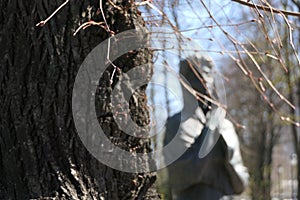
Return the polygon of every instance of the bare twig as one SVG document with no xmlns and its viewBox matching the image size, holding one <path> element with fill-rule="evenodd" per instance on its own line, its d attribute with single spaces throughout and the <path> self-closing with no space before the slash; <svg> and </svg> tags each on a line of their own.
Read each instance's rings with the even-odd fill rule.
<svg viewBox="0 0 300 200">
<path fill-rule="evenodd" d="M 290 24 L 288 20 L 285 15 L 282 15 L 282 16 L 288 27 L 289 31 L 289 42 L 292 47 L 293 51 L 294 54 L 297 60 L 299 66 L 300 64 L 300 60 L 297 52 L 295 48 L 295 46 L 293 42 L 293 38 L 292 34 L 293 35 L 292 33 L 293 29 Z"/>
<path fill-rule="evenodd" d="M 120 11 L 124 10 L 123 9 L 115 4 L 115 3 L 110 0 L 108 0 L 109 4 L 111 5 L 116 9 Z"/>
<path fill-rule="evenodd" d="M 157 8 L 157 7 L 152 4 L 150 0 L 145 0 L 147 1 L 140 2 L 136 2 L 135 4 L 136 6 L 140 6 L 147 5 L 148 6 L 157 12 L 161 15 L 164 15 L 164 13 Z"/>
<path fill-rule="evenodd" d="M 244 46 L 244 45 L 235 40 L 234 39 L 229 33 L 225 31 L 217 21 L 213 18 L 211 13 L 206 4 L 202 1 L 201 2 L 202 4 L 211 17 L 212 19 L 220 29 L 226 36 L 234 45 L 235 46 L 239 45 L 246 53 L 253 63 L 259 72 L 268 84 L 273 91 L 278 95 L 281 100 L 282 100 L 288 105 L 292 108 L 295 109 L 295 106 L 286 98 L 282 95 L 268 78 L 266 74 L 263 71 L 253 56 Z M 256 83 L 253 78 L 251 73 L 248 73 L 248 76 L 252 81 L 255 87 L 261 92 L 263 96 L 265 96 L 261 90 L 261 89 Z M 279 113 L 278 112 L 275 108 L 273 104 L 266 98 L 265 99 L 275 112 Z"/>
<path fill-rule="evenodd" d="M 85 29 L 89 27 L 90 26 L 94 25 L 99 26 L 104 29 L 107 30 L 107 27 L 102 25 L 104 24 L 104 22 L 100 22 L 91 21 L 87 22 L 84 23 L 76 29 L 76 30 L 73 34 L 74 37 L 81 29 Z"/>
<path fill-rule="evenodd" d="M 43 20 L 36 24 L 36 26 L 44 26 L 55 14 L 69 2 L 69 0 L 67 0 L 59 6 L 49 17 L 44 20 Z"/>
<path fill-rule="evenodd" d="M 268 1 L 262 0 L 263 5 L 248 3 L 253 1 L 232 0 L 229 4 L 212 5 L 204 6 L 208 16 L 199 11 L 199 6 L 195 6 L 194 1 L 190 0 L 184 1 L 191 7 L 188 9 L 184 8 L 182 16 L 189 12 L 193 13 L 192 20 L 195 15 L 199 21 L 197 23 L 198 27 L 181 30 L 173 24 L 173 19 L 168 16 L 170 12 L 164 11 L 164 4 L 159 1 L 149 1 L 145 0 L 135 5 L 147 5 L 149 2 L 153 5 L 162 5 L 157 7 L 162 13 L 163 21 L 159 24 L 161 15 L 152 14 L 151 12 L 146 16 L 147 22 L 150 26 L 154 25 L 158 26 L 162 24 L 165 26 L 169 26 L 174 30 L 163 32 L 157 39 L 163 43 L 165 41 L 171 42 L 174 34 L 178 35 L 189 40 L 196 39 L 192 36 L 188 36 L 192 39 L 184 37 L 182 32 L 195 31 L 202 29 L 207 29 L 211 36 L 201 38 L 203 41 L 208 39 L 213 42 L 212 46 L 217 44 L 221 49 L 219 50 L 191 48 L 187 47 L 177 47 L 174 40 L 174 45 L 153 49 L 156 51 L 166 51 L 170 49 L 175 49 L 189 53 L 193 52 L 197 53 L 202 52 L 212 52 L 229 55 L 236 63 L 247 78 L 249 78 L 255 88 L 260 94 L 264 100 L 277 115 L 280 116 L 282 121 L 289 122 L 299 127 L 299 123 L 291 120 L 292 118 L 287 117 L 280 111 L 278 103 L 274 104 L 273 99 L 266 95 L 270 88 L 280 100 L 280 103 L 289 105 L 293 110 L 295 107 L 291 101 L 284 97 L 283 95 L 271 80 L 269 76 L 264 69 L 262 63 L 266 64 L 266 57 L 270 58 L 277 62 L 286 72 L 287 70 L 284 60 L 281 55 L 284 47 L 280 36 L 282 24 L 275 22 L 282 14 L 286 23 L 289 23 L 287 15 L 300 17 L 300 12 L 291 12 L 284 8 L 283 10 L 274 8 Z M 232 23 L 232 18 L 228 16 L 228 12 L 224 8 L 233 2 L 244 3 L 248 6 L 249 5 L 258 17 L 255 19 L 240 23 Z M 265 48 L 264 44 L 257 44 L 249 38 L 248 33 L 240 29 L 239 26 L 244 24 L 249 24 L 250 28 L 257 26 L 259 31 L 263 34 L 268 49 L 263 50 L 260 48 Z M 205 99 L 215 104 L 221 104 L 217 100 L 204 97 L 198 98 L 202 95 L 190 88 L 187 88 L 198 100 Z M 292 39 L 292 25 L 288 24 L 290 44 L 299 63 L 299 61 Z M 222 31 L 229 41 L 230 45 L 224 44 L 224 41 L 218 37 L 216 29 Z M 226 19 L 229 24 L 224 24 L 223 17 L 220 24 L 215 18 L 220 15 L 220 10 L 222 10 Z M 230 29 L 225 28 L 232 27 L 237 31 L 232 34 Z M 211 7 L 215 8 L 219 8 L 218 12 L 212 11 Z M 252 65 L 248 63 L 249 59 L 245 59 L 244 53 L 250 60 Z M 239 41 L 239 37 L 247 40 Z M 203 4 L 207 1 L 199 0 Z M 202 35 L 197 32 L 192 34 Z M 183 82 L 182 84 L 185 88 L 186 87 Z M 231 49 L 233 46 L 235 50 Z M 252 68 L 253 64 L 255 69 Z M 157 22 L 158 24 L 152 22 Z"/>
<path fill-rule="evenodd" d="M 103 18 L 104 22 L 107 27 L 107 31 L 111 34 L 113 33 L 111 31 L 106 20 L 106 18 L 104 14 L 102 3 L 102 0 L 99 1 L 101 14 Z"/>
<path fill-rule="evenodd" d="M 201 93 L 193 89 L 184 79 L 169 66 L 167 62 L 165 62 L 164 67 L 166 67 L 167 70 L 175 76 L 176 76 L 179 81 L 186 90 L 191 94 L 199 101 L 205 105 L 209 106 L 207 104 L 203 99 L 207 101 L 212 103 L 212 104 L 222 108 L 226 110 L 228 110 L 227 109 L 226 105 L 224 105 L 217 100 L 212 97 L 210 97 L 207 95 Z M 192 70 L 196 70 L 190 65 L 189 63 L 189 68 L 190 66 Z M 198 75 L 198 77 L 196 78 L 200 79 L 199 81 L 201 81 L 201 79 Z M 197 73 L 194 75 L 196 75 Z"/>
<path fill-rule="evenodd" d="M 269 11 L 269 12 L 280 13 L 278 14 L 282 13 L 286 15 L 295 16 L 300 17 L 300 13 L 298 12 L 288 11 L 275 8 L 267 6 L 263 6 L 261 5 L 255 4 L 242 0 L 231 0 L 234 2 L 241 3 L 239 4 L 245 5 L 250 7 L 255 8 L 262 10 Z"/>
</svg>

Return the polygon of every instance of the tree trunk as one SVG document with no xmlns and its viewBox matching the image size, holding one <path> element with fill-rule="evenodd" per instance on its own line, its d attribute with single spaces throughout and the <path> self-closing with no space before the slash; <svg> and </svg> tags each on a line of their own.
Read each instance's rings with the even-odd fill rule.
<svg viewBox="0 0 300 200">
<path fill-rule="evenodd" d="M 100 13 L 98 1 L 90 1 L 72 0 L 43 27 L 35 27 L 36 23 L 45 18 L 55 10 L 64 1 L 60 0 L 34 0 L 30 1 L 20 0 L 0 0 L 0 48 L 1 67 L 0 74 L 0 199 L 46 199 L 50 198 L 62 199 L 159 199 L 153 186 L 155 179 L 155 173 L 145 173 L 137 174 L 121 172 L 110 168 L 102 164 L 89 154 L 81 142 L 77 134 L 72 117 L 72 90 L 76 74 L 83 60 L 94 47 L 109 36 L 105 29 L 93 26 L 81 31 L 74 38 L 72 35 L 76 28 L 91 17 L 96 21 L 103 21 Z M 119 0 L 115 3 L 119 9 L 104 1 L 103 8 L 110 29 L 116 33 L 134 28 L 143 24 L 141 17 L 131 1 Z M 146 109 L 145 92 L 145 87 L 141 87 L 134 95 L 138 100 L 138 104 L 131 107 L 133 119 L 143 124 L 148 123 L 149 115 Z M 116 62 L 122 62 L 124 67 L 120 70 L 126 70 L 149 61 L 151 57 L 151 52 L 146 51 L 128 53 Z M 127 137 L 117 138 L 119 144 L 123 144 L 133 151 L 150 151 L 150 144 L 149 140 L 134 139 L 129 141 Z M 109 135 L 121 132 L 110 117 L 111 110 L 104 109 L 106 113 L 98 120 L 112 125 L 104 131 Z M 108 108 L 111 94 L 107 92 L 97 104 L 101 108 Z M 98 90 L 111 91 L 110 84 L 98 84 L 104 86 Z M 108 82 L 110 77 L 102 77 L 100 82 Z M 111 75 L 111 71 L 106 72 Z"/>
<path fill-rule="evenodd" d="M 265 168 L 264 161 L 265 157 L 264 154 L 266 150 L 265 148 L 266 130 L 263 126 L 261 130 L 260 128 L 260 134 L 256 136 L 259 138 L 256 142 L 258 142 L 256 156 L 255 155 L 256 162 L 253 162 L 253 166 L 249 168 L 250 174 L 251 172 L 250 177 L 252 177 L 252 181 L 250 183 L 251 192 L 251 196 L 253 200 L 264 200 L 265 196 L 265 192 L 264 181 L 265 181 L 264 176 L 264 172 Z"/>
</svg>

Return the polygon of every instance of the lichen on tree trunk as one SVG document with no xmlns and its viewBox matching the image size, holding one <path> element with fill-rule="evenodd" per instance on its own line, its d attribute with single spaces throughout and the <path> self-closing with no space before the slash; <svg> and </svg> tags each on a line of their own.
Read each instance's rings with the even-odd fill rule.
<svg viewBox="0 0 300 200">
<path fill-rule="evenodd" d="M 155 180 L 155 173 L 134 174 L 118 171 L 103 165 L 89 154 L 78 137 L 72 118 L 72 108 L 71 104 L 73 83 L 79 67 L 83 60 L 94 47 L 110 35 L 105 30 L 95 26 L 82 30 L 74 38 L 72 35 L 76 28 L 91 16 L 94 21 L 104 21 L 99 11 L 99 1 L 91 1 L 73 0 L 42 28 L 34 26 L 37 22 L 46 17 L 64 1 L 58 0 L 53 0 L 28 1 L 0 0 L 0 48 L 1 65 L 0 76 L 0 199 L 45 199 L 49 198 L 68 199 L 159 199 L 158 195 L 153 185 Z M 109 2 L 103 1 L 103 9 L 110 29 L 116 33 L 143 26 L 143 21 L 137 9 L 130 1 L 114 1 L 120 10 L 112 6 Z M 137 106 L 131 106 L 131 116 L 140 125 L 148 124 L 149 118 L 145 97 L 145 87 L 141 87 L 134 94 L 138 100 Z M 123 64 L 121 70 L 125 71 L 135 66 L 140 65 L 151 60 L 151 51 L 146 51 L 133 52 L 118 59 L 116 65 Z M 146 152 L 150 151 L 150 144 L 149 140 L 136 139 L 128 140 L 128 137 L 114 138 L 120 143 L 132 148 L 136 151 Z M 111 130 L 107 134 L 122 132 L 114 125 L 108 110 L 108 114 L 98 119 L 110 124 Z M 104 109 L 109 103 L 109 92 L 100 106 Z M 107 75 L 102 77 L 101 82 L 107 82 L 111 74 L 109 69 Z M 98 90 L 110 90 L 109 85 L 106 85 Z M 151 74 L 151 68 L 144 72 Z M 92 8 L 90 14 L 88 8 Z"/>
</svg>

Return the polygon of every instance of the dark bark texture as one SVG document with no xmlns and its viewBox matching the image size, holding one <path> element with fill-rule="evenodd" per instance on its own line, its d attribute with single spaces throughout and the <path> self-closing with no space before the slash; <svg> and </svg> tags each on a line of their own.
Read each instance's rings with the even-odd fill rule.
<svg viewBox="0 0 300 200">
<path fill-rule="evenodd" d="M 83 60 L 94 47 L 109 36 L 105 29 L 94 26 L 81 31 L 74 38 L 72 35 L 76 28 L 91 18 L 96 21 L 103 21 L 99 9 L 99 1 L 89 0 L 72 0 L 43 27 L 35 27 L 36 23 L 45 18 L 55 10 L 64 1 L 60 0 L 0 0 L 0 99 L 0 199 L 130 199 L 155 199 L 159 198 L 153 186 L 155 179 L 155 174 L 151 173 L 137 174 L 126 173 L 112 169 L 102 164 L 90 155 L 81 142 L 77 134 L 72 117 L 72 90 L 76 74 Z M 97 105 L 101 114 L 99 120 L 104 130 L 114 141 L 132 151 L 150 152 L 150 142 L 146 140 L 136 139 L 128 137 L 119 137 L 124 134 L 114 124 L 109 106 L 111 86 L 107 84 L 111 75 L 111 69 L 106 72 L 107 76 L 102 77 L 98 94 L 101 93 Z M 142 18 L 130 0 L 114 1 L 120 10 L 103 0 L 103 7 L 110 29 L 116 33 L 143 25 Z M 140 125 L 148 124 L 149 118 L 146 106 L 145 86 L 135 92 L 133 99 L 138 99 L 138 103 L 130 107 L 133 119 Z M 137 52 L 131 52 L 117 60 L 116 64 L 121 67 L 121 71 L 125 71 L 135 66 L 148 62 L 151 58 L 151 52 L 146 50 Z M 145 73 L 151 74 L 151 69 L 145 69 Z M 92 8 L 90 14 L 88 8 Z"/>
</svg>

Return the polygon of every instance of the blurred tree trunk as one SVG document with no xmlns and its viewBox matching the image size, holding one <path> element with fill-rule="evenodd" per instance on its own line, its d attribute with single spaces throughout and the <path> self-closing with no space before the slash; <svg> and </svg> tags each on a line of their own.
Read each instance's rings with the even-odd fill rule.
<svg viewBox="0 0 300 200">
<path fill-rule="evenodd" d="M 230 80 L 227 86 L 226 91 L 228 95 L 228 107 L 235 120 L 243 123 L 247 127 L 244 129 L 237 129 L 244 162 L 248 168 L 250 175 L 250 186 L 252 200 L 270 200 L 272 164 L 272 159 L 273 149 L 279 136 L 280 126 L 277 125 L 277 121 L 271 108 L 263 102 L 260 94 L 256 92 L 247 77 L 243 76 L 242 72 L 237 70 L 230 64 L 228 69 L 224 69 L 225 76 Z M 270 98 L 275 95 L 270 91 L 265 91 L 266 95 Z M 258 74 L 256 70 L 251 68 L 255 77 Z M 274 76 L 273 72 L 270 69 L 270 77 Z M 251 66 L 248 62 L 246 66 Z M 272 63 L 267 64 L 272 66 Z"/>
<path fill-rule="evenodd" d="M 293 103 L 298 108 L 298 112 L 296 109 L 290 108 L 290 115 L 294 121 L 299 121 L 300 96 L 300 77 L 299 70 L 296 66 L 298 66 L 298 62 L 294 60 L 289 56 L 293 54 L 292 49 L 287 49 L 284 56 L 287 62 L 287 66 L 289 71 L 285 75 L 287 80 L 288 86 L 288 97 L 289 101 Z M 293 141 L 294 147 L 294 151 L 298 158 L 297 168 L 296 172 L 297 182 L 300 183 L 300 158 L 300 143 L 298 134 L 299 128 L 292 124 L 291 125 L 291 130 Z M 300 0 L 291 0 L 291 6 L 289 1 L 285 0 L 282 3 L 284 9 L 291 7 L 296 7 L 298 12 L 300 12 Z M 296 33 L 297 35 L 298 41 L 293 41 L 296 45 L 296 50 L 299 51 L 300 44 L 300 40 L 299 36 L 300 36 L 299 28 L 298 28 Z M 289 45 L 289 31 L 285 29 L 285 34 L 284 41 L 283 45 Z M 296 199 L 300 200 L 300 184 L 298 184 L 298 188 L 294 191 L 298 194 Z M 295 26 L 299 27 L 300 24 L 299 18 L 295 18 L 297 19 L 293 19 Z"/>
<path fill-rule="evenodd" d="M 297 169 L 297 180 L 298 184 L 297 193 L 297 199 L 300 200 L 300 163 L 300 143 L 298 135 L 299 128 L 297 129 L 294 125 L 292 128 L 292 132 L 294 139 L 295 152 L 296 152 L 298 158 Z M 297 74 L 296 72 L 297 79 L 296 82 L 296 89 L 297 93 L 296 93 L 298 101 L 298 103 L 295 102 L 295 105 L 297 105 L 299 110 L 300 106 L 300 78 L 299 69 Z M 298 0 L 292 0 L 293 4 L 297 7 L 298 12 L 300 12 L 300 1 Z M 300 44 L 300 40 L 299 35 L 300 37 L 300 33 L 298 30 L 298 38 L 297 49 L 299 52 Z M 300 21 L 298 17 L 297 22 L 299 28 Z M 299 120 L 299 114 L 298 112 L 298 118 L 295 119 Z M 290 94 L 291 93 L 290 95 L 293 95 L 291 90 Z M 296 112 L 294 113 L 297 114 Z"/>
<path fill-rule="evenodd" d="M 272 164 L 272 160 L 273 148 L 275 145 L 275 127 L 273 123 L 271 117 L 273 113 L 269 108 L 268 111 L 263 113 L 258 116 L 258 121 L 250 124 L 247 126 L 257 126 L 254 129 L 249 127 L 250 131 L 252 131 L 252 138 L 254 138 L 250 144 L 247 141 L 246 144 L 241 141 L 241 145 L 246 146 L 248 150 L 251 149 L 251 152 L 243 152 L 243 155 L 251 155 L 245 163 L 249 170 L 251 179 L 250 183 L 251 195 L 252 199 L 259 200 L 271 200 L 271 182 Z M 248 121 L 252 121 L 251 117 L 249 117 Z M 259 98 L 258 101 L 262 101 Z M 267 116 L 269 117 L 264 117 L 263 115 Z"/>
<path fill-rule="evenodd" d="M 76 132 L 72 118 L 72 89 L 76 74 L 83 60 L 94 47 L 109 36 L 107 32 L 99 27 L 90 27 L 79 32 L 78 36 L 74 37 L 72 35 L 76 27 L 87 21 L 91 15 L 95 21 L 103 21 L 99 9 L 99 1 L 91 1 L 73 0 L 43 27 L 35 27 L 36 23 L 45 18 L 55 10 L 63 1 L 36 0 L 30 1 L 0 0 L 0 59 L 0 174 L 0 199 L 47 199 L 51 197 L 58 199 L 159 199 L 153 185 L 156 175 L 152 173 L 138 174 L 125 173 L 105 166 L 90 155 L 82 144 Z M 115 1 L 120 10 L 115 8 L 105 1 L 103 4 L 105 15 L 111 30 L 116 33 L 143 25 L 143 21 L 132 1 L 126 0 Z M 121 60 L 127 70 L 133 67 L 151 61 L 151 52 L 147 51 L 131 52 Z M 145 86 L 135 94 L 138 100 L 138 104 L 132 111 L 134 116 L 140 120 L 142 124 L 148 123 L 149 115 L 146 109 L 145 92 Z M 118 138 L 120 144 L 131 145 L 130 148 L 150 152 L 150 141 L 137 139 L 128 141 L 128 137 Z M 112 126 L 105 130 L 108 134 L 121 132 L 109 116 L 110 110 L 106 110 L 107 114 L 99 121 L 105 121 Z M 100 105 L 104 110 L 109 107 L 110 92 L 106 92 Z M 100 80 L 108 82 L 110 77 L 104 77 Z M 111 91 L 108 84 L 103 90 Z M 88 8 L 92 8 L 90 15 Z"/>
</svg>

